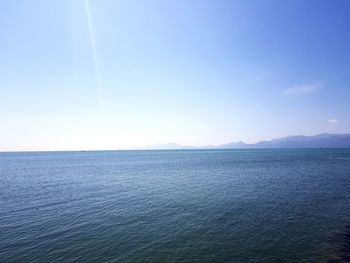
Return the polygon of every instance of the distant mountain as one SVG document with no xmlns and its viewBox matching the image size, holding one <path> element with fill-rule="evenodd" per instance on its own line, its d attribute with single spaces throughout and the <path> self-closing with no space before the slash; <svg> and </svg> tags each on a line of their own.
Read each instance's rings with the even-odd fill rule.
<svg viewBox="0 0 350 263">
<path fill-rule="evenodd" d="M 131 150 L 166 150 L 183 149 L 195 149 L 200 147 L 192 146 L 183 146 L 177 143 L 165 143 L 163 144 L 155 144 L 142 147 L 130 147 L 126 149 Z"/>
<path fill-rule="evenodd" d="M 253 144 L 246 144 L 241 142 L 235 143 L 226 144 L 218 146 L 217 148 L 229 148 L 233 149 L 244 148 L 350 148 L 350 134 L 329 134 L 325 133 L 321 134 L 312 136 L 301 136 L 303 135 L 295 136 L 291 136 L 269 140 L 270 141 L 261 141 L 257 143 Z"/>
<path fill-rule="evenodd" d="M 134 150 L 138 150 L 143 149 L 148 150 L 155 149 L 153 150 L 172 149 L 237 149 L 270 148 L 350 148 L 350 134 L 332 134 L 325 133 L 312 136 L 302 136 L 304 135 L 282 137 L 266 141 L 262 141 L 252 144 L 248 144 L 241 141 L 239 142 L 235 142 L 214 146 L 196 147 L 198 146 L 184 146 L 176 143 L 156 144 L 144 147 L 133 147 L 127 149 Z"/>
<path fill-rule="evenodd" d="M 229 149 L 242 148 L 246 148 L 250 146 L 252 144 L 248 144 L 241 141 L 237 142 L 234 142 L 226 144 L 220 145 L 213 148 L 225 149 Z"/>
</svg>

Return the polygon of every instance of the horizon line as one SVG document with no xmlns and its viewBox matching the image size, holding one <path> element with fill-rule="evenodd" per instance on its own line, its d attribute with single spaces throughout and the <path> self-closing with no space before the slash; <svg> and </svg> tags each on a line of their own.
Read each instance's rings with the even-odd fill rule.
<svg viewBox="0 0 350 263">
<path fill-rule="evenodd" d="M 254 145 L 263 142 L 272 142 L 270 141 L 291 137 L 314 137 L 322 135 L 350 135 L 350 133 L 320 133 L 312 135 L 290 135 L 268 139 L 258 141 L 254 143 L 246 143 L 242 141 L 233 141 L 221 144 L 215 145 L 195 146 L 197 145 L 182 145 L 178 143 L 174 142 L 162 143 L 155 143 L 150 145 L 140 146 L 129 146 L 124 148 L 108 149 L 66 149 L 58 150 L 60 149 L 32 150 L 0 150 L 0 153 L 40 152 L 82 152 L 115 151 L 143 151 L 180 150 L 242 150 L 265 149 L 318 149 L 323 148 L 332 149 L 350 148 L 350 147 L 321 147 L 323 146 L 315 147 L 256 147 L 255 149 Z M 229 144 L 242 144 L 248 146 L 252 146 L 252 148 L 240 148 L 239 146 L 231 148 L 219 148 Z M 161 148 L 151 148 L 154 147 L 161 146 L 164 145 L 172 145 L 178 148 Z"/>
</svg>

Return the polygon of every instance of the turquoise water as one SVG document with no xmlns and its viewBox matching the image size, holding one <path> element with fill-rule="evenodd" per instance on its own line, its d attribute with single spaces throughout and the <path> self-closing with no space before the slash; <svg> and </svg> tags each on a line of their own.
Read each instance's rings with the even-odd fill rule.
<svg viewBox="0 0 350 263">
<path fill-rule="evenodd" d="M 0 262 L 345 262 L 349 248 L 350 224 L 350 150 L 322 149 L 306 150 L 211 150 L 76 152 L 0 153 Z"/>
</svg>

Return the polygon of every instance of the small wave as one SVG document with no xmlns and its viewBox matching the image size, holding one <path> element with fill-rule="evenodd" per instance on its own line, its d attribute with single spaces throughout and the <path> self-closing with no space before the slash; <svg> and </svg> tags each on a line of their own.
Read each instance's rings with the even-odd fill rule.
<svg viewBox="0 0 350 263">
<path fill-rule="evenodd" d="M 350 157 L 332 157 L 328 158 L 328 160 L 343 160 L 350 161 Z"/>
<path fill-rule="evenodd" d="M 343 232 L 336 234 L 334 237 L 331 241 L 332 246 L 334 247 L 333 252 L 334 250 L 334 254 L 331 259 L 328 260 L 327 263 L 349 263 L 350 261 L 350 226 L 346 226 Z"/>
</svg>

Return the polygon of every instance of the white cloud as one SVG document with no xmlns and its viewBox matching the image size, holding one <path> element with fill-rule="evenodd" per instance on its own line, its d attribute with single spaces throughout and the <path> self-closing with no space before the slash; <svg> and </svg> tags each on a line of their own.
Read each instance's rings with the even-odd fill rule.
<svg viewBox="0 0 350 263">
<path fill-rule="evenodd" d="M 283 94 L 289 96 L 299 96 L 309 94 L 317 91 L 321 86 L 321 84 L 317 83 L 315 83 L 313 84 L 302 85 L 298 86 L 292 87 L 284 91 Z"/>
<path fill-rule="evenodd" d="M 333 123 L 337 123 L 340 121 L 337 119 L 330 119 L 329 118 L 328 123 L 332 124 Z"/>
</svg>

